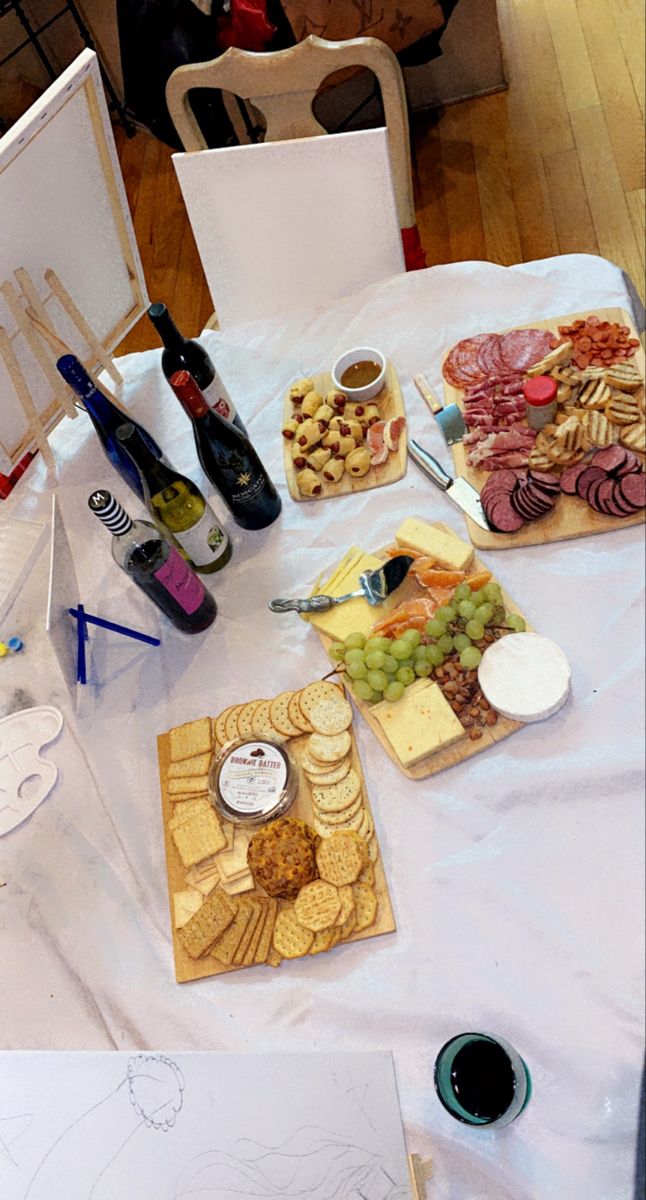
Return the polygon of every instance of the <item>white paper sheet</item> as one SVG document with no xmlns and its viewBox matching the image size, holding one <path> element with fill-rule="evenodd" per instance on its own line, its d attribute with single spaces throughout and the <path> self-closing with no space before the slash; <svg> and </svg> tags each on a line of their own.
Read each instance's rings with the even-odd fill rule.
<svg viewBox="0 0 646 1200">
<path fill-rule="evenodd" d="M 21 588 L 45 543 L 47 530 L 45 523 L 20 520 L 0 518 L 0 621 L 4 619 L 19 593 Z"/>
<path fill-rule="evenodd" d="M 203 1053 L 114 1053 L 19 1053 L 0 1057 L 0 1195 L 8 1200 L 166 1200 L 411 1200 L 406 1151 L 391 1054 L 251 1055 Z"/>
</svg>

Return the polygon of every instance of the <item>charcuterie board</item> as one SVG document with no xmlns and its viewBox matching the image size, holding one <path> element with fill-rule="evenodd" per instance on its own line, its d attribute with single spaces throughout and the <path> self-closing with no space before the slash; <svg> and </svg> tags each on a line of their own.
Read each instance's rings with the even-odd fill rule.
<svg viewBox="0 0 646 1200">
<path fill-rule="evenodd" d="M 542 544 L 625 528 L 644 521 L 644 508 L 627 516 L 610 516 L 594 510 L 585 499 L 563 494 L 548 514 L 536 520 L 528 521 L 515 533 L 491 532 L 480 528 L 466 516 L 467 527 L 472 543 L 480 549 L 503 549 Z M 462 476 L 480 492 L 489 477 L 487 470 L 467 464 L 468 447 L 456 442 L 452 447 L 456 475 Z M 533 329 L 548 330 L 558 337 L 558 327 L 587 318 L 591 312 L 582 312 L 514 326 L 516 330 Z M 618 308 L 597 308 L 593 313 L 602 321 L 615 322 L 628 328 L 632 337 L 637 338 L 632 319 L 628 313 Z M 464 412 L 464 392 L 444 379 L 444 404 L 458 403 Z M 645 367 L 643 346 L 639 344 L 629 361 L 635 364 L 643 380 Z M 642 398 L 642 421 L 643 417 L 643 386 L 639 394 Z M 448 359 L 449 350 L 442 361 Z"/>
<path fill-rule="evenodd" d="M 399 434 L 397 449 L 391 452 L 383 465 L 370 467 L 367 473 L 356 478 L 344 471 L 337 481 L 326 480 L 321 472 L 316 472 L 322 489 L 317 495 L 304 495 L 299 488 L 297 480 L 299 473 L 293 462 L 293 441 L 283 438 L 284 468 L 290 496 L 296 501 L 323 500 L 337 496 L 342 496 L 383 486 L 396 482 L 405 475 L 407 467 L 407 432 L 405 424 Z M 392 362 L 387 362 L 385 388 L 372 400 L 365 403 L 378 406 L 380 420 L 387 422 L 396 418 L 405 418 L 404 402 L 396 370 Z M 319 393 L 323 401 L 333 386 L 330 372 L 324 372 L 310 377 L 314 390 Z M 294 415 L 294 407 L 288 390 L 284 401 L 283 428 Z M 345 415 L 351 415 L 356 406 L 348 401 Z M 364 437 L 357 445 L 366 445 Z"/>
<path fill-rule="evenodd" d="M 167 873 L 176 978 L 180 983 L 266 963 L 276 967 L 291 957 L 299 957 L 350 942 L 393 932 L 396 927 L 358 751 L 351 725 L 348 730 L 350 746 L 346 759 L 350 769 L 344 780 L 354 779 L 358 797 L 347 810 L 353 817 L 340 827 L 358 830 L 350 836 L 365 846 L 365 863 L 357 880 L 362 894 L 357 898 L 357 928 L 353 928 L 350 915 L 329 946 L 319 944 L 281 957 L 274 946 L 276 923 L 282 911 L 291 907 L 291 901 L 271 898 L 247 867 L 247 846 L 255 830 L 232 825 L 219 816 L 208 800 L 207 774 L 197 777 L 176 774 L 183 768 L 202 771 L 221 747 L 215 731 L 226 723 L 227 736 L 236 741 L 236 719 L 244 712 L 237 732 L 249 735 L 250 715 L 264 711 L 263 732 L 256 735 L 282 741 L 298 768 L 298 790 L 287 817 L 315 829 L 321 842 L 339 827 L 339 812 L 326 817 L 317 809 L 313 783 L 302 767 L 307 758 L 309 735 L 305 730 L 292 737 L 274 727 L 269 716 L 270 701 L 254 701 L 229 707 L 217 718 L 204 718 L 158 736 L 158 754 Z M 243 939 L 233 957 L 231 944 L 221 962 L 217 943 L 200 955 L 184 932 L 214 898 L 225 910 L 252 902 L 260 911 L 267 935 L 254 956 L 252 943 L 247 949 Z M 288 729 L 287 702 L 303 693 L 281 693 L 282 730 Z M 177 824 L 185 820 L 199 822 L 195 830 L 176 838 Z M 359 921 L 359 899 L 365 904 L 366 896 L 375 909 Z M 238 911 L 223 934 L 228 937 L 240 915 Z M 199 839 L 209 855 L 200 861 Z M 191 918 L 178 914 L 188 904 Z M 216 841 L 207 846 L 205 839 L 212 838 L 214 826 Z M 209 827 L 203 825 L 205 811 Z M 337 825 L 320 825 L 327 820 Z M 304 948 L 311 936 L 305 935 Z M 197 838 L 198 849 L 191 848 Z"/>
<path fill-rule="evenodd" d="M 395 753 L 376 716 L 377 706 L 363 700 L 354 693 L 347 677 L 340 673 L 332 676 L 342 682 L 353 702 L 390 758 L 409 779 L 418 780 L 430 777 L 484 751 L 523 727 L 521 723 L 499 715 L 494 725 L 482 727 L 476 740 L 472 740 L 465 728 L 464 736 L 453 744 L 438 750 L 409 767 L 404 765 Z M 401 605 L 419 595 L 419 588 L 414 579 L 408 576 L 390 599 Z M 472 556 L 466 569 L 467 578 L 486 571 L 485 566 L 476 556 Z M 519 609 L 506 593 L 502 590 L 502 602 L 508 612 L 522 616 Z M 327 651 L 335 639 L 314 625 L 316 632 Z M 456 542 L 460 542 L 449 528 L 438 522 L 428 527 L 437 530 L 451 537 Z M 388 556 L 386 548 L 374 551 L 375 558 L 385 562 Z M 371 620 L 377 621 L 382 615 L 380 608 L 371 609 Z M 365 605 L 361 599 L 349 602 L 354 605 Z M 319 590 L 320 584 L 318 580 L 314 592 Z M 533 628 L 526 622 L 527 632 Z"/>
</svg>

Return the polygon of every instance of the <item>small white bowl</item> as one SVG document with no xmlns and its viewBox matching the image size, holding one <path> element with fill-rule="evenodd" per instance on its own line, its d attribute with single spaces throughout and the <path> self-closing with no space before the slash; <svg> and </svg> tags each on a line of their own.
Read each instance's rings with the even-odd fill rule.
<svg viewBox="0 0 646 1200">
<path fill-rule="evenodd" d="M 348 351 L 339 357 L 334 364 L 331 372 L 333 387 L 347 395 L 349 400 L 360 402 L 370 400 L 377 396 L 384 387 L 387 363 L 383 354 L 374 348 L 366 347 L 359 347 Z M 378 376 L 370 383 L 360 387 L 350 387 L 341 385 L 341 377 L 347 368 L 365 359 L 380 365 L 381 369 Z"/>
</svg>

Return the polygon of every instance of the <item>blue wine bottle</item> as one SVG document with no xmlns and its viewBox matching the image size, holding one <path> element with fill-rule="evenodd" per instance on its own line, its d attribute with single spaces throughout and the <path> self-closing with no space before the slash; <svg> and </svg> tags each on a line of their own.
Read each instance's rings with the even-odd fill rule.
<svg viewBox="0 0 646 1200">
<path fill-rule="evenodd" d="M 143 487 L 139 472 L 117 437 L 117 430 L 127 419 L 140 433 L 145 443 L 157 459 L 163 459 L 162 451 L 147 430 L 130 415 L 126 418 L 123 413 L 98 387 L 78 359 L 72 354 L 60 357 L 56 364 L 59 372 L 83 403 L 96 431 L 108 460 L 140 500 L 144 500 Z"/>
</svg>

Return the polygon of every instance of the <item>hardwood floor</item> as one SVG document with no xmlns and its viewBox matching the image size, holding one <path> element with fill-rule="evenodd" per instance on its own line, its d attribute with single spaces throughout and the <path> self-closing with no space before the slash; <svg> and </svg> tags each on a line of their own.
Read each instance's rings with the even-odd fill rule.
<svg viewBox="0 0 646 1200">
<path fill-rule="evenodd" d="M 415 161 L 416 216 L 429 264 L 485 258 L 506 265 L 562 253 L 579 252 L 598 253 L 624 267 L 644 297 L 645 199 L 644 131 L 646 34 L 643 0 L 498 0 L 500 27 L 509 88 L 504 92 L 455 105 L 442 111 L 415 115 L 411 122 Z M 168 149 L 143 132 L 130 141 L 117 129 L 117 146 L 151 299 L 165 300 L 186 335 L 198 335 L 213 310 Z M 158 345 L 153 329 L 144 317 L 117 349 L 120 354 Z"/>
</svg>

